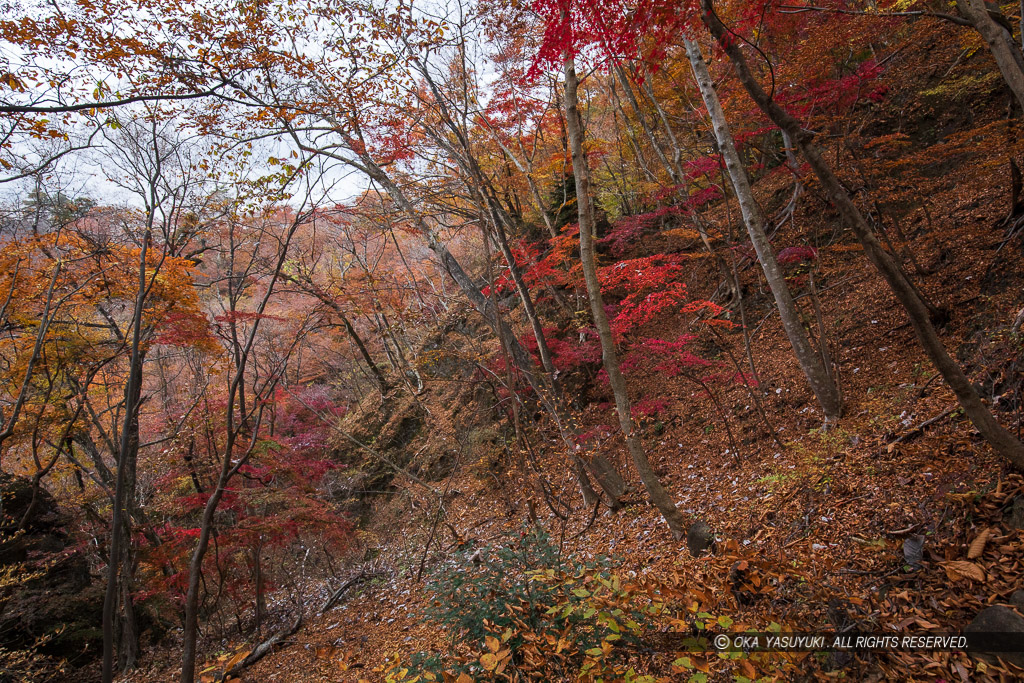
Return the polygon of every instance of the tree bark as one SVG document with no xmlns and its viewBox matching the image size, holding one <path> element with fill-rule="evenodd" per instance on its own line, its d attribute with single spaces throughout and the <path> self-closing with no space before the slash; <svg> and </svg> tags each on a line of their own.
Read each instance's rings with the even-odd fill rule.
<svg viewBox="0 0 1024 683">
<path fill-rule="evenodd" d="M 594 225 L 593 207 L 590 198 L 589 171 L 583 145 L 583 125 L 578 102 L 578 79 L 573 58 L 567 55 L 564 62 L 566 122 L 576 187 L 581 250 L 581 260 L 595 324 L 601 344 L 603 365 L 608 375 L 615 400 L 620 426 L 634 464 L 651 500 L 658 508 L 675 537 L 682 538 L 686 532 L 683 518 L 652 468 L 640 441 L 634 432 L 629 399 L 624 378 L 621 372 L 610 325 L 605 310 L 597 275 L 593 237 Z"/>
<path fill-rule="evenodd" d="M 301 222 L 298 213 L 294 218 L 282 242 L 269 283 L 258 304 L 255 317 L 244 342 L 239 341 L 233 357 L 238 358 L 229 384 L 226 407 L 226 434 L 223 455 L 215 487 L 203 509 L 199 537 L 190 559 L 183 631 L 182 665 L 180 679 L 181 683 L 193 683 L 195 676 L 195 662 L 197 650 L 199 611 L 199 595 L 203 562 L 211 538 L 215 513 L 231 479 L 248 460 L 258 443 L 264 403 L 256 396 L 249 414 L 236 413 L 236 406 L 262 316 L 280 278 L 290 244 Z M 238 453 L 236 448 L 239 438 L 247 433 L 250 438 L 245 453 Z M 277 381 L 264 381 L 264 391 L 268 393 L 274 390 Z"/>
<path fill-rule="evenodd" d="M 1007 85 L 1020 105 L 1024 110 L 1024 56 L 1010 33 L 990 16 L 982 0 L 957 0 L 956 5 L 959 11 L 971 24 L 986 43 Z"/>
<path fill-rule="evenodd" d="M 107 582 L 102 615 L 103 649 L 101 676 L 104 683 L 113 681 L 114 665 L 115 620 L 117 610 L 119 577 L 122 561 L 122 548 L 127 539 L 125 531 L 128 527 L 129 511 L 128 491 L 134 490 L 134 482 L 129 481 L 129 474 L 134 478 L 134 456 L 138 447 L 137 433 L 139 401 L 141 393 L 143 349 L 141 345 L 143 312 L 147 294 L 146 259 L 152 233 L 150 223 L 147 227 L 140 252 L 138 282 L 132 321 L 133 326 L 128 380 L 125 387 L 124 416 L 115 481 L 115 493 L 113 503 Z"/>
<path fill-rule="evenodd" d="M 685 37 L 684 45 L 703 99 L 712 122 L 715 135 L 737 198 L 745 226 L 776 302 L 785 331 L 800 365 L 825 415 L 826 424 L 838 420 L 842 411 L 840 396 L 835 384 L 811 344 L 786 281 L 764 229 L 762 216 L 754 198 L 749 178 L 737 151 L 733 137 L 706 64 L 697 43 Z"/>
<path fill-rule="evenodd" d="M 789 135 L 811 167 L 844 222 L 854 233 L 869 259 L 883 277 L 906 312 L 921 346 L 956 396 L 965 413 L 985 440 L 999 453 L 1019 469 L 1024 469 L 1024 444 L 998 423 L 982 402 L 974 387 L 958 364 L 949 356 L 932 323 L 927 308 L 906 276 L 881 244 L 812 140 L 814 134 L 804 130 L 796 119 L 782 108 L 763 90 L 751 71 L 738 43 L 732 40 L 728 31 L 715 12 L 712 0 L 701 0 L 703 21 L 733 63 L 738 78 L 758 107 L 781 129 Z"/>
</svg>

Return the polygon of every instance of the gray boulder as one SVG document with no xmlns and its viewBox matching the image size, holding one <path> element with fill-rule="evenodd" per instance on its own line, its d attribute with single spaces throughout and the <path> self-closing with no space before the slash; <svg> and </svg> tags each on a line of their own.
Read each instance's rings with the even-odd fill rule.
<svg viewBox="0 0 1024 683">
<path fill-rule="evenodd" d="M 1000 634 L 996 637 L 1000 640 L 1007 638 L 1020 643 L 1020 649 L 1015 652 L 998 652 L 990 654 L 973 654 L 976 658 L 993 663 L 996 656 L 1013 665 L 1024 668 L 1024 618 L 1019 614 L 1009 607 L 997 605 L 984 608 L 964 630 L 964 634 Z"/>
</svg>

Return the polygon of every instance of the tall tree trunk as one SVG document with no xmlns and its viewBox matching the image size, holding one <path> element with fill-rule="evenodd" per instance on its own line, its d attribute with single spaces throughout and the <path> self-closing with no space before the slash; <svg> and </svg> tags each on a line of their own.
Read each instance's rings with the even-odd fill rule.
<svg viewBox="0 0 1024 683">
<path fill-rule="evenodd" d="M 118 641 L 118 666 L 123 671 L 135 668 L 139 643 L 139 635 L 133 601 L 131 594 L 136 566 L 136 549 L 132 540 L 133 534 L 133 521 L 141 518 L 142 509 L 137 505 L 137 465 L 140 440 L 139 407 L 141 403 L 141 369 L 146 359 L 146 350 L 141 348 L 139 362 L 140 381 L 135 388 L 137 392 L 133 399 L 135 408 L 129 427 L 127 454 L 119 458 L 118 468 L 125 467 L 124 506 L 126 515 L 123 526 L 123 545 L 119 580 L 120 606 L 120 631 Z"/>
<path fill-rule="evenodd" d="M 215 486 L 203 510 L 197 542 L 190 559 L 183 630 L 182 663 L 180 678 L 181 683 L 194 683 L 199 621 L 199 599 L 203 562 L 210 543 L 216 511 L 230 481 L 248 461 L 259 440 L 265 402 L 255 395 L 249 415 L 236 412 L 236 405 L 263 314 L 279 280 L 287 257 L 290 244 L 303 219 L 296 214 L 281 244 L 270 280 L 255 311 L 256 315 L 243 343 L 239 342 L 239 346 L 233 356 L 238 359 L 229 383 L 225 412 L 226 433 L 224 450 Z M 262 382 L 264 397 L 273 393 L 277 379 Z M 242 454 L 236 449 L 239 437 L 248 435 L 248 445 Z M 231 313 L 235 312 L 233 299 Z M 291 353 L 294 347 L 290 347 L 286 353 Z"/>
<path fill-rule="evenodd" d="M 203 560 L 209 544 L 215 512 L 223 495 L 227 480 L 231 457 L 226 455 L 222 464 L 222 469 L 215 489 L 205 505 L 200 525 L 200 534 L 196 546 L 190 559 L 185 608 L 185 621 L 183 631 L 182 667 L 180 679 L 182 683 L 193 683 L 195 678 L 195 662 L 197 651 L 199 608 L 199 595 Z M 227 454 L 233 450 L 234 441 L 233 434 L 228 434 L 229 441 L 226 447 Z"/>
<path fill-rule="evenodd" d="M 1024 108 L 1024 55 L 1017 47 L 1011 33 L 995 21 L 989 14 L 983 0 L 957 0 L 956 5 L 960 13 L 970 22 L 986 43 L 1005 81 L 1023 110 Z"/>
<path fill-rule="evenodd" d="M 703 21 L 731 60 L 741 83 L 758 106 L 775 124 L 789 135 L 809 164 L 846 225 L 853 231 L 869 259 L 887 282 L 906 311 L 919 342 L 943 378 L 953 391 L 965 413 L 985 440 L 998 452 L 1018 468 L 1024 469 L 1024 444 L 998 423 L 981 401 L 974 387 L 958 364 L 949 356 L 932 323 L 927 308 L 906 276 L 882 246 L 831 168 L 812 141 L 813 134 L 802 129 L 798 121 L 775 102 L 762 88 L 752 73 L 738 44 L 715 13 L 712 0 L 701 0 Z"/>
<path fill-rule="evenodd" d="M 684 520 L 653 470 L 640 442 L 633 429 L 630 405 L 624 378 L 621 372 L 610 325 L 605 310 L 597 275 L 593 237 L 594 225 L 593 208 L 590 197 L 589 171 L 583 145 L 583 125 L 578 102 L 578 81 L 573 58 L 568 55 L 564 62 L 566 121 L 576 187 L 581 250 L 581 260 L 595 324 L 601 344 L 603 365 L 608 375 L 615 400 L 620 426 L 633 462 L 650 498 L 658 508 L 676 538 L 680 538 L 686 533 Z"/>
<path fill-rule="evenodd" d="M 749 179 L 736 148 L 734 140 L 709 72 L 698 45 L 693 40 L 686 38 L 684 43 L 690 63 L 713 125 L 714 132 L 738 201 L 745 226 L 776 302 L 785 332 L 809 384 L 824 412 L 826 425 L 841 417 L 842 406 L 838 390 L 809 340 L 793 298 L 764 229 L 762 216 L 754 198 Z"/>
<path fill-rule="evenodd" d="M 130 517 L 129 506 L 129 492 L 134 490 L 134 471 L 134 457 L 138 448 L 138 412 L 141 393 L 142 367 L 144 352 L 141 345 L 143 312 L 147 294 L 146 259 L 152 234 L 150 222 L 147 228 L 140 251 L 136 299 L 133 311 L 131 350 L 129 364 L 129 376 L 125 387 L 124 416 L 115 481 L 115 491 L 113 503 L 107 582 L 102 615 L 103 649 L 101 677 L 104 683 L 113 681 L 114 666 L 115 620 L 117 611 L 119 579 L 123 560 L 122 550 L 127 538 L 128 521 Z"/>
<path fill-rule="evenodd" d="M 125 568 L 120 581 L 121 623 L 118 654 L 118 664 L 123 671 L 132 669 L 136 666 L 138 653 L 139 635 L 133 599 L 131 594 L 132 588 L 132 578 L 134 574 L 134 554 L 129 546 L 128 551 L 124 553 L 123 563 Z"/>
</svg>

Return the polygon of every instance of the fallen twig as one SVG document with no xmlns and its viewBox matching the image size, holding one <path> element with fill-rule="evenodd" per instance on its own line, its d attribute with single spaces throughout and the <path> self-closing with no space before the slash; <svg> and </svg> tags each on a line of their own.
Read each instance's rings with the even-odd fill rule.
<svg viewBox="0 0 1024 683">
<path fill-rule="evenodd" d="M 369 579 L 384 575 L 385 572 L 379 570 L 369 571 L 364 568 L 356 575 L 345 582 L 333 593 L 320 610 L 320 614 L 324 614 L 336 604 L 345 593 L 353 586 L 363 582 Z"/>
<path fill-rule="evenodd" d="M 235 664 L 225 672 L 221 680 L 229 678 L 237 674 L 243 669 L 254 664 L 272 651 L 278 645 L 295 633 L 301 626 L 303 622 L 303 613 L 300 611 L 295 621 L 265 640 L 257 646 L 241 661 Z"/>
<path fill-rule="evenodd" d="M 959 403 L 955 403 L 941 413 L 921 423 L 909 431 L 889 443 L 892 445 L 908 441 L 922 434 L 925 429 L 953 413 L 960 407 Z"/>
<path fill-rule="evenodd" d="M 584 535 L 591 527 L 596 519 L 601 500 L 599 499 L 595 504 L 589 521 L 583 529 L 572 537 L 570 539 L 571 543 Z"/>
</svg>

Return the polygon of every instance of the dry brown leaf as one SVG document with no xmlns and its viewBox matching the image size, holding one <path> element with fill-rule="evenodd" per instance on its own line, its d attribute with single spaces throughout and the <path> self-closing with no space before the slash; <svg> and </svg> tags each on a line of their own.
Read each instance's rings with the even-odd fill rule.
<svg viewBox="0 0 1024 683">
<path fill-rule="evenodd" d="M 977 559 L 983 554 L 985 547 L 989 539 L 992 535 L 992 529 L 989 526 L 979 533 L 979 534 L 971 544 L 970 544 L 967 555 L 968 559 Z"/>
<path fill-rule="evenodd" d="M 986 574 L 982 567 L 975 563 L 967 561 L 951 561 L 943 564 L 943 566 L 949 579 L 953 581 L 963 578 L 967 578 L 975 581 L 982 582 L 986 581 Z"/>
</svg>

